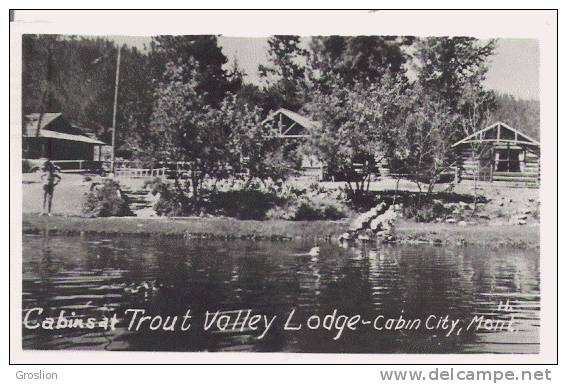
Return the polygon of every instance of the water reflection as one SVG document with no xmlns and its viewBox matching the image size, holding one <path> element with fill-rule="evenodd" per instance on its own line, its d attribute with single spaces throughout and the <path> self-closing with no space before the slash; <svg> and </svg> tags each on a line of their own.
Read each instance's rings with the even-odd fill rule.
<svg viewBox="0 0 567 384">
<path fill-rule="evenodd" d="M 45 331 L 23 329 L 23 346 L 28 349 L 81 349 L 203 351 L 262 351 L 404 353 L 508 352 L 533 353 L 539 349 L 539 256 L 537 252 L 512 249 L 489 250 L 481 248 L 444 248 L 428 246 L 388 246 L 368 244 L 345 249 L 333 244 L 322 244 L 320 256 L 304 254 L 313 244 L 298 242 L 271 242 L 152 239 L 148 238 L 105 238 L 97 236 L 68 237 L 44 235 L 25 235 L 23 245 L 23 309 L 41 307 L 56 317 L 61 309 L 80 318 L 116 315 L 122 320 L 125 309 L 137 308 L 161 315 L 183 315 L 190 307 L 194 326 L 190 332 L 143 331 L 134 332 L 126 330 L 127 322 L 121 321 L 116 331 L 77 329 Z M 481 329 L 447 337 L 442 329 L 403 329 L 393 332 L 378 331 L 369 326 L 346 332 L 337 340 L 326 329 L 283 331 L 283 324 L 293 308 L 297 311 L 289 326 L 301 325 L 311 315 L 332 313 L 336 309 L 340 314 L 361 315 L 363 319 L 372 319 L 379 315 L 389 318 L 423 318 L 428 315 L 445 316 L 468 323 L 475 316 L 507 320 L 514 316 L 515 332 Z M 207 310 L 235 311 L 249 309 L 268 316 L 276 316 L 280 324 L 259 340 L 257 331 L 244 327 L 244 331 L 206 332 L 201 327 Z M 498 305 L 508 302 L 513 311 L 506 310 Z"/>
</svg>

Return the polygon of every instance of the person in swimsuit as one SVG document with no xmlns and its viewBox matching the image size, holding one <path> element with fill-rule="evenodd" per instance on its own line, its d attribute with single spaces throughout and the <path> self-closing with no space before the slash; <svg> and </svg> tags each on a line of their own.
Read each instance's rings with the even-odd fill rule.
<svg viewBox="0 0 567 384">
<path fill-rule="evenodd" d="M 43 183 L 43 189 L 44 193 L 43 198 L 43 207 L 41 215 L 46 215 L 46 202 L 47 204 L 47 215 L 51 217 L 51 212 L 52 202 L 54 191 L 54 187 L 61 181 L 61 177 L 57 174 L 56 175 L 57 168 L 50 160 L 46 160 L 42 167 L 42 172 L 41 179 Z"/>
</svg>

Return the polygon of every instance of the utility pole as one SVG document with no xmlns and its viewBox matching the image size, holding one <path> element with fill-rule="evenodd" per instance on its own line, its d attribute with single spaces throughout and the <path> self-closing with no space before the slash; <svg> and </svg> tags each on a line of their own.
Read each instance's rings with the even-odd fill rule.
<svg viewBox="0 0 567 384">
<path fill-rule="evenodd" d="M 119 74 L 120 70 L 121 48 L 121 44 L 118 47 L 116 70 L 115 87 L 113 108 L 112 135 L 112 142 L 111 165 L 111 172 L 114 176 L 115 168 L 115 155 L 116 133 L 116 125 L 117 103 L 118 96 Z"/>
</svg>

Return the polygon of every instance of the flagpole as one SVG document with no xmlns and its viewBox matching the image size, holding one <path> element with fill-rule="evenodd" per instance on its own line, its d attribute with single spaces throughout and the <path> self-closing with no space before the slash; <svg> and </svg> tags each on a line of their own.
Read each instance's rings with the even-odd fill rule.
<svg viewBox="0 0 567 384">
<path fill-rule="evenodd" d="M 116 121 L 117 107 L 118 91 L 119 79 L 120 65 L 121 51 L 121 47 L 119 44 L 118 49 L 116 69 L 115 85 L 114 98 L 113 108 L 112 129 L 112 142 L 111 165 L 111 172 L 114 176 L 115 168 L 115 155 L 116 133 Z"/>
</svg>

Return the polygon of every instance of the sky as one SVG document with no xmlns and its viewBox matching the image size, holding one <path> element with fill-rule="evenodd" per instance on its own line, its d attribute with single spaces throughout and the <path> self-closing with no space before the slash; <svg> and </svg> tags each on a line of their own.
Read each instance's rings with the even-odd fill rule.
<svg viewBox="0 0 567 384">
<path fill-rule="evenodd" d="M 539 100 L 539 49 L 537 40 L 529 39 L 499 39 L 494 53 L 490 58 L 488 64 L 489 68 L 485 84 L 487 88 L 503 93 L 507 93 L 519 98 Z M 260 83 L 257 69 L 259 64 L 267 64 L 267 38 L 221 37 L 218 42 L 230 62 L 236 57 L 240 66 L 247 74 L 245 81 L 256 84 Z M 118 43 L 122 43 L 142 49 L 149 44 L 150 37 L 136 37 L 116 36 L 111 38 Z"/>
</svg>

